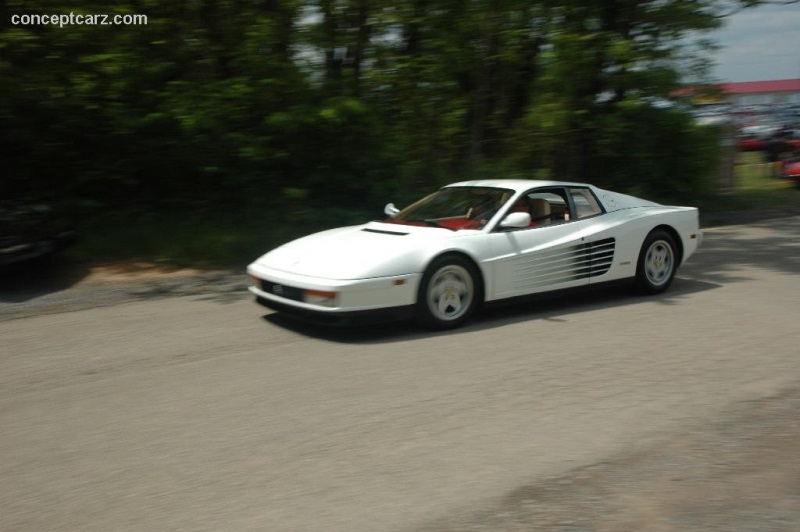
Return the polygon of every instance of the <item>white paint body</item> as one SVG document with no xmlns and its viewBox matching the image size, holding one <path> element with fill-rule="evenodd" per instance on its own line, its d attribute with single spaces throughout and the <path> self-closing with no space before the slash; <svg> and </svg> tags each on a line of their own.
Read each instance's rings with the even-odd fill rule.
<svg viewBox="0 0 800 532">
<path fill-rule="evenodd" d="M 421 278 L 433 259 L 447 253 L 458 253 L 469 257 L 481 272 L 483 289 L 482 300 L 489 301 L 635 277 L 639 253 L 647 235 L 657 227 L 668 227 L 678 236 L 682 263 L 694 253 L 702 240 L 696 208 L 665 206 L 584 184 L 550 181 L 514 180 L 488 180 L 457 183 L 447 187 L 498 187 L 513 190 L 513 195 L 483 229 L 453 231 L 442 228 L 392 224 L 374 221 L 366 224 L 323 231 L 288 243 L 267 253 L 247 267 L 251 276 L 287 287 L 338 293 L 335 306 L 318 305 L 283 297 L 255 285 L 249 288 L 257 297 L 301 309 L 326 313 L 364 311 L 416 304 Z M 510 231 L 500 230 L 499 225 L 517 199 L 537 188 L 582 187 L 591 190 L 606 212 L 598 215 L 539 227 Z M 588 262 L 603 265 L 598 269 L 591 265 L 592 274 L 575 275 Z"/>
</svg>

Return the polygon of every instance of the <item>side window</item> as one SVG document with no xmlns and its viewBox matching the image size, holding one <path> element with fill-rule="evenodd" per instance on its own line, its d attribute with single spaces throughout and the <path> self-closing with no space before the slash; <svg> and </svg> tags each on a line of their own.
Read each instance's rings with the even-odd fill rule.
<svg viewBox="0 0 800 532">
<path fill-rule="evenodd" d="M 561 189 L 553 189 L 551 190 L 539 190 L 528 193 L 525 197 L 529 206 L 532 220 L 532 222 L 538 225 L 548 225 L 569 220 L 568 205 L 565 192 Z"/>
<path fill-rule="evenodd" d="M 528 228 L 541 227 L 561 223 L 569 219 L 569 204 L 566 189 L 560 188 L 534 189 L 524 194 L 509 208 L 508 213 L 519 212 L 529 213 L 531 220 Z"/>
<path fill-rule="evenodd" d="M 575 208 L 575 219 L 581 219 L 586 218 L 600 214 L 604 212 L 594 195 L 589 189 L 583 188 L 570 188 L 570 191 Z"/>
<path fill-rule="evenodd" d="M 533 189 L 522 195 L 508 210 L 506 214 L 517 212 L 525 212 L 530 214 L 531 221 L 527 228 L 517 228 L 517 230 L 560 224 L 576 219 L 570 206 L 569 195 L 566 188 L 558 187 Z"/>
</svg>

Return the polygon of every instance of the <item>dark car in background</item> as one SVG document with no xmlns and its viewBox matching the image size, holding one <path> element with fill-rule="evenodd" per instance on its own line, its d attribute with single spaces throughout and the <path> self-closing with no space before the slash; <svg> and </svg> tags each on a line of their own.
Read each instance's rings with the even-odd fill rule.
<svg viewBox="0 0 800 532">
<path fill-rule="evenodd" d="M 76 240 L 76 232 L 62 220 L 57 217 L 49 206 L 41 204 L 31 204 L 8 202 L 0 202 L 0 267 L 24 263 L 49 256 L 65 248 Z"/>
</svg>

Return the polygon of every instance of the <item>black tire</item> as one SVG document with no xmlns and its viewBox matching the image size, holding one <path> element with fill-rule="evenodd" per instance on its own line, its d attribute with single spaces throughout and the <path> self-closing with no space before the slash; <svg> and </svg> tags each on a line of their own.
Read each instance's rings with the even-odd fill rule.
<svg viewBox="0 0 800 532">
<path fill-rule="evenodd" d="M 640 293 L 649 294 L 656 294 L 665 291 L 673 281 L 678 265 L 678 257 L 676 243 L 671 234 L 662 230 L 655 230 L 648 235 L 643 244 L 638 259 L 636 275 L 636 284 Z"/>
<path fill-rule="evenodd" d="M 434 260 L 422 277 L 418 293 L 416 313 L 417 321 L 425 327 L 439 330 L 452 329 L 460 326 L 469 319 L 479 302 L 480 282 L 473 264 L 465 258 L 457 255 L 445 255 Z"/>
</svg>

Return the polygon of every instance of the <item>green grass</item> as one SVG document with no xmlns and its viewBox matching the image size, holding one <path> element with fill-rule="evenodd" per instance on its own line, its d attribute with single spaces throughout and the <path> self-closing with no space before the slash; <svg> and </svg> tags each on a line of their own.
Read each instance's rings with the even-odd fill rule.
<svg viewBox="0 0 800 532">
<path fill-rule="evenodd" d="M 734 175 L 735 185 L 733 190 L 722 192 L 711 197 L 701 199 L 697 205 L 707 217 L 719 219 L 717 223 L 723 223 L 726 215 L 737 212 L 770 209 L 798 203 L 798 191 L 796 186 L 791 182 L 778 179 L 772 175 L 772 169 L 765 161 L 761 152 L 748 152 L 740 154 Z"/>
<path fill-rule="evenodd" d="M 110 214 L 78 226 L 80 240 L 66 253 L 69 259 L 80 263 L 102 264 L 146 263 L 166 267 L 225 268 L 242 267 L 270 249 L 295 238 L 317 231 L 337 226 L 367 222 L 371 217 L 363 212 L 336 212 L 300 211 L 285 215 L 266 210 L 246 215 L 239 213 L 216 213 L 180 215 L 168 213 L 137 215 Z"/>
<path fill-rule="evenodd" d="M 220 222 L 212 217 L 188 221 L 169 215 L 153 215 L 135 222 L 129 217 L 109 216 L 80 227 L 80 242 L 69 251 L 69 257 L 81 262 L 101 263 L 138 262 L 152 263 L 166 266 L 223 267 L 235 264 L 238 259 L 246 255 L 256 256 L 259 244 L 268 245 L 255 227 L 251 230 Z"/>
<path fill-rule="evenodd" d="M 265 252 L 287 241 L 322 229 L 361 223 L 378 217 L 380 211 L 338 207 L 323 211 L 304 208 L 290 209 L 282 214 L 267 209 L 246 213 L 215 213 L 183 215 L 172 213 L 127 215 L 110 214 L 79 226 L 80 241 L 67 252 L 67 257 L 74 261 L 93 264 L 119 264 L 147 263 L 165 267 L 226 268 L 241 268 Z M 761 153 L 744 153 L 736 170 L 734 190 L 685 203 L 699 206 L 706 225 L 730 224 L 731 214 L 800 204 L 800 190 L 790 183 L 773 178 L 760 163 Z"/>
</svg>

